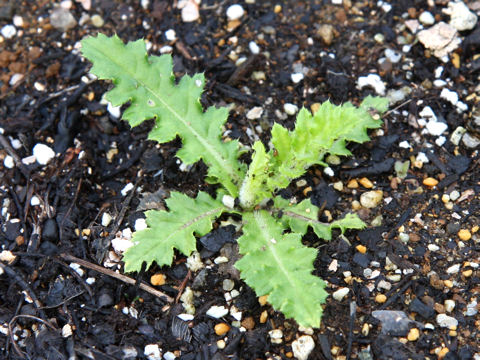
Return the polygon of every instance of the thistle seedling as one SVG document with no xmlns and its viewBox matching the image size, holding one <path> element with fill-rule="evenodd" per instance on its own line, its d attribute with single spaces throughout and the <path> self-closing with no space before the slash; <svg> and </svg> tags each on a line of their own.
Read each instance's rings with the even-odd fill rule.
<svg viewBox="0 0 480 360">
<path fill-rule="evenodd" d="M 174 249 L 188 257 L 196 248 L 196 238 L 212 231 L 212 224 L 222 213 L 234 213 L 242 217 L 242 230 L 238 242 L 241 259 L 235 264 L 245 282 L 255 290 L 258 296 L 268 295 L 268 301 L 275 309 L 304 326 L 319 327 L 322 313 L 321 305 L 327 296 L 324 281 L 312 273 L 318 250 L 302 245 L 302 237 L 310 227 L 319 238 L 330 240 L 335 227 L 343 233 L 346 229 L 361 229 L 366 225 L 354 214 L 347 214 L 344 218 L 328 223 L 319 222 L 319 209 L 308 199 L 295 203 L 281 197 L 278 192 L 315 165 L 326 166 L 324 159 L 328 154 L 346 156 L 351 154 L 345 145 L 349 142 L 362 143 L 369 140 L 366 130 L 381 127 L 381 119 L 370 114 L 373 109 L 379 114 L 387 111 L 387 99 L 367 97 L 358 108 L 349 103 L 337 106 L 327 101 L 313 114 L 303 107 L 297 115 L 295 128 L 290 131 L 278 123 L 274 125 L 271 132 L 272 149 L 267 150 L 260 140 L 252 145 L 253 152 L 248 165 L 239 160 L 240 150 L 238 141 L 222 141 L 222 128 L 229 115 L 226 107 L 203 109 L 199 101 L 205 85 L 204 74 L 184 75 L 177 84 L 172 71 L 172 59 L 170 55 L 148 56 L 144 40 L 139 40 L 125 44 L 116 36 L 110 37 L 100 34 L 96 37 L 87 37 L 82 42 L 82 54 L 94 64 L 90 71 L 100 79 L 112 80 L 114 87 L 104 95 L 115 106 L 129 104 L 122 116 L 133 127 L 149 119 L 156 119 L 148 138 L 163 144 L 180 137 L 182 146 L 175 155 L 186 165 L 202 160 L 208 167 L 206 182 L 218 185 L 216 199 L 201 190 L 194 199 L 180 192 L 172 192 L 166 203 L 168 210 L 151 210 L 146 212 L 147 229 L 133 233 L 134 245 L 124 253 L 125 272 L 139 271 L 145 262 L 148 268 L 154 261 L 160 266 L 172 264 L 175 254 Z M 237 206 L 226 206 L 231 199 L 238 199 Z"/>
</svg>

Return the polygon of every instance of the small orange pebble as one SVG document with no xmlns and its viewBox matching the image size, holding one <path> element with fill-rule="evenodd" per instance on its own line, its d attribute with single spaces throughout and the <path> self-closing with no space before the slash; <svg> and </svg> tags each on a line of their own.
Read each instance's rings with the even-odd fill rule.
<svg viewBox="0 0 480 360">
<path fill-rule="evenodd" d="M 288 358 L 292 358 L 293 357 L 293 353 L 290 351 L 286 353 L 285 352 L 285 356 Z"/>
<path fill-rule="evenodd" d="M 437 355 L 438 357 L 438 359 L 443 359 L 449 351 L 449 349 L 445 347 L 441 349 Z"/>
<path fill-rule="evenodd" d="M 480 229 L 478 225 L 476 225 L 472 227 L 471 232 L 474 233 L 478 232 L 479 228 Z"/>
<path fill-rule="evenodd" d="M 164 274 L 158 273 L 153 275 L 152 275 L 150 279 L 151 284 L 155 286 L 159 286 L 164 285 L 166 281 L 166 277 Z"/>
<path fill-rule="evenodd" d="M 471 276 L 473 274 L 473 270 L 469 269 L 470 270 L 466 270 L 462 272 L 462 275 L 467 278 Z"/>
<path fill-rule="evenodd" d="M 368 178 L 364 177 L 360 179 L 359 178 L 358 183 L 359 183 L 364 187 L 368 189 L 369 189 L 373 188 L 373 184 Z"/>
<path fill-rule="evenodd" d="M 16 237 L 15 240 L 16 244 L 20 246 L 21 245 L 23 245 L 25 241 L 24 236 L 20 235 Z"/>
<path fill-rule="evenodd" d="M 359 187 L 358 181 L 356 179 L 352 179 L 347 183 L 347 187 L 353 189 L 355 189 Z"/>
<path fill-rule="evenodd" d="M 320 103 L 313 103 L 310 108 L 313 114 L 315 114 L 317 112 L 321 105 Z"/>
<path fill-rule="evenodd" d="M 356 248 L 357 251 L 363 254 L 365 254 L 367 250 L 366 246 L 362 245 L 357 245 Z"/>
<path fill-rule="evenodd" d="M 378 304 L 382 304 L 385 303 L 387 299 L 386 295 L 382 294 L 377 294 L 375 298 L 375 302 L 380 303 Z"/>
<path fill-rule="evenodd" d="M 437 179 L 430 177 L 428 177 L 423 180 L 423 185 L 430 187 L 433 187 L 437 185 L 438 184 L 438 180 L 435 180 Z"/>
<path fill-rule="evenodd" d="M 453 65 L 456 69 L 459 69 L 460 67 L 460 55 L 457 53 L 453 53 L 452 56 L 451 61 Z"/>
<path fill-rule="evenodd" d="M 303 195 L 306 196 L 307 196 L 308 193 L 312 192 L 312 188 L 313 187 L 310 186 L 306 187 L 303 191 Z"/>
<path fill-rule="evenodd" d="M 258 298 L 258 301 L 261 306 L 263 306 L 267 304 L 268 296 L 269 295 L 263 295 Z"/>
<path fill-rule="evenodd" d="M 419 338 L 420 334 L 419 329 L 415 328 L 411 328 L 407 336 L 408 341 L 412 342 L 417 340 Z"/>
<path fill-rule="evenodd" d="M 471 239 L 472 236 L 469 230 L 467 229 L 460 229 L 458 233 L 459 238 L 463 241 L 467 241 Z"/>
<path fill-rule="evenodd" d="M 268 318 L 268 314 L 266 310 L 261 313 L 259 321 L 263 324 L 266 323 L 266 322 Z"/>
<path fill-rule="evenodd" d="M 443 282 L 446 287 L 449 288 L 453 288 L 453 282 L 450 280 L 444 280 Z"/>
<path fill-rule="evenodd" d="M 230 330 L 230 326 L 228 324 L 224 323 L 218 323 L 220 324 L 216 324 L 214 328 L 216 335 L 221 336 L 225 334 Z"/>
<path fill-rule="evenodd" d="M 278 13 L 277 14 L 281 12 L 282 10 L 282 6 L 278 4 L 274 6 L 274 13 Z"/>
</svg>

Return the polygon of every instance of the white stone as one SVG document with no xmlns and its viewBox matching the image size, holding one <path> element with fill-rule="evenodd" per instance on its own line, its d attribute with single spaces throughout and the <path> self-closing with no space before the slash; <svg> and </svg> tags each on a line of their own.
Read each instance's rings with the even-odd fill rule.
<svg viewBox="0 0 480 360">
<path fill-rule="evenodd" d="M 456 305 L 454 300 L 448 299 L 444 301 L 444 304 L 446 312 L 452 312 Z"/>
<path fill-rule="evenodd" d="M 48 146 L 44 144 L 39 143 L 34 146 L 33 150 L 33 154 L 35 157 L 37 162 L 42 165 L 46 165 L 49 161 L 55 157 L 55 152 Z"/>
<path fill-rule="evenodd" d="M 232 209 L 235 207 L 235 200 L 232 196 L 228 195 L 224 195 L 222 198 L 222 202 L 227 208 Z"/>
<path fill-rule="evenodd" d="M 444 88 L 439 96 L 449 102 L 453 105 L 455 106 L 457 103 L 459 99 L 459 97 L 457 93 L 446 88 Z"/>
<path fill-rule="evenodd" d="M 259 106 L 255 107 L 254 107 L 248 111 L 246 115 L 247 119 L 251 120 L 255 120 L 260 118 L 263 113 L 263 108 Z"/>
<path fill-rule="evenodd" d="M 70 263 L 69 267 L 71 268 L 81 276 L 85 275 L 84 274 L 84 271 L 78 263 L 73 263 L 75 262 L 71 263 Z"/>
<path fill-rule="evenodd" d="M 149 360 L 161 360 L 161 350 L 158 345 L 159 344 L 149 344 L 145 346 L 144 350 L 144 354 L 147 358 Z"/>
<path fill-rule="evenodd" d="M 9 24 L 4 26 L 3 26 L 1 30 L 0 31 L 1 34 L 4 38 L 9 39 L 13 38 L 16 34 L 16 29 L 14 25 Z"/>
<path fill-rule="evenodd" d="M 90 277 L 86 279 L 85 282 L 90 285 L 94 284 L 96 280 L 95 278 L 91 277 Z"/>
<path fill-rule="evenodd" d="M 124 187 L 121 191 L 122 196 L 126 196 L 134 187 L 134 184 L 133 183 L 129 183 L 124 186 Z"/>
<path fill-rule="evenodd" d="M 102 214 L 101 225 L 105 227 L 109 225 L 110 224 L 112 220 L 112 216 L 107 212 L 105 212 Z"/>
<path fill-rule="evenodd" d="M 4 251 L 0 252 L 0 261 L 9 263 L 10 265 L 16 258 L 16 257 L 11 251 L 7 250 L 2 250 Z"/>
<path fill-rule="evenodd" d="M 450 328 L 454 328 L 458 326 L 458 320 L 445 314 L 438 314 L 436 318 L 436 320 L 439 326 L 441 327 Z"/>
<path fill-rule="evenodd" d="M 345 287 L 337 290 L 332 294 L 332 296 L 335 300 L 339 301 L 339 302 L 343 300 L 345 296 L 349 293 L 350 289 Z"/>
<path fill-rule="evenodd" d="M 229 313 L 229 310 L 224 306 L 212 306 L 207 310 L 206 315 L 214 318 L 218 319 L 225 316 Z"/>
<path fill-rule="evenodd" d="M 461 1 L 450 1 L 447 9 L 442 10 L 444 14 L 450 15 L 450 24 L 459 31 L 470 30 L 474 28 L 477 22 L 477 15 L 471 11 L 465 3 Z"/>
<path fill-rule="evenodd" d="M 343 1 L 344 0 L 332 0 L 332 4 L 337 5 L 342 5 Z"/>
<path fill-rule="evenodd" d="M 109 101 L 107 105 L 107 110 L 111 116 L 115 118 L 119 118 L 121 115 L 121 107 L 119 106 L 113 106 Z"/>
<path fill-rule="evenodd" d="M 330 167 L 325 167 L 323 171 L 325 175 L 332 177 L 335 175 L 335 174 L 332 168 Z"/>
<path fill-rule="evenodd" d="M 15 15 L 12 20 L 13 24 L 17 27 L 23 27 L 24 23 L 24 22 L 23 18 L 19 15 Z"/>
<path fill-rule="evenodd" d="M 385 51 L 385 56 L 389 59 L 391 63 L 397 63 L 401 60 L 402 56 L 402 54 L 396 51 L 389 48 L 388 47 Z"/>
<path fill-rule="evenodd" d="M 303 73 L 293 73 L 292 72 L 291 77 L 292 82 L 297 83 L 298 83 L 304 79 L 304 77 Z"/>
<path fill-rule="evenodd" d="M 431 12 L 427 12 L 429 11 L 425 11 L 421 13 L 418 19 L 423 25 L 432 25 L 435 23 L 435 19 Z"/>
<path fill-rule="evenodd" d="M 229 6 L 226 11 L 226 14 L 229 21 L 240 19 L 243 16 L 245 12 L 242 6 L 238 4 L 234 4 L 234 5 Z"/>
<path fill-rule="evenodd" d="M 453 265 L 448 268 L 447 267 L 446 273 L 452 275 L 450 274 L 455 274 L 459 272 L 460 268 L 460 264 L 456 264 L 454 265 Z"/>
<path fill-rule="evenodd" d="M 145 230 L 148 226 L 145 219 L 143 218 L 137 218 L 134 225 L 134 230 L 137 231 Z"/>
<path fill-rule="evenodd" d="M 378 206 L 381 202 L 383 197 L 383 192 L 380 190 L 371 190 L 373 191 L 368 191 L 364 193 L 360 196 L 360 202 L 363 207 L 368 208 L 374 208 Z"/>
<path fill-rule="evenodd" d="M 41 204 L 40 199 L 35 195 L 33 195 L 30 200 L 30 205 L 33 206 L 37 206 Z"/>
<path fill-rule="evenodd" d="M 176 316 L 182 320 L 182 321 L 186 321 L 186 322 L 190 321 L 194 319 L 194 315 L 190 314 L 182 313 Z"/>
<path fill-rule="evenodd" d="M 169 351 L 167 352 L 163 355 L 163 359 L 166 360 L 175 360 L 176 358 L 175 354 Z"/>
<path fill-rule="evenodd" d="M 298 106 L 295 105 L 290 103 L 285 103 L 283 107 L 284 107 L 284 109 L 285 113 L 291 116 L 295 115 L 298 111 Z"/>
<path fill-rule="evenodd" d="M 9 85 L 14 86 L 21 81 L 24 77 L 24 75 L 19 73 L 16 73 L 12 75 L 9 81 Z"/>
<path fill-rule="evenodd" d="M 164 32 L 165 36 L 165 37 L 168 41 L 172 41 L 176 40 L 176 33 L 174 29 L 170 29 Z"/>
<path fill-rule="evenodd" d="M 428 29 L 419 32 L 417 36 L 419 40 L 427 49 L 431 49 L 433 51 L 433 55 L 442 60 L 449 61 L 448 55 L 460 45 L 461 41 L 455 28 L 443 22 L 441 22 Z"/>
<path fill-rule="evenodd" d="M 454 145 L 458 146 L 461 140 L 463 135 L 466 133 L 466 129 L 464 127 L 460 126 L 458 126 L 453 132 L 450 137 L 450 140 Z"/>
<path fill-rule="evenodd" d="M 469 303 L 468 302 L 467 307 L 465 315 L 468 316 L 473 316 L 477 314 L 478 312 L 477 306 L 478 304 L 476 300 L 474 299 Z"/>
<path fill-rule="evenodd" d="M 280 329 L 274 329 L 269 331 L 269 335 L 272 343 L 277 344 L 278 344 L 282 343 L 283 333 L 284 332 Z"/>
<path fill-rule="evenodd" d="M 30 165 L 36 162 L 36 157 L 33 155 L 26 157 L 22 159 L 22 163 L 26 165 Z"/>
<path fill-rule="evenodd" d="M 439 136 L 435 141 L 436 145 L 441 146 L 443 146 L 445 144 L 446 140 L 447 140 L 445 136 Z"/>
<path fill-rule="evenodd" d="M 411 146 L 409 142 L 405 140 L 399 143 L 399 145 L 400 148 L 408 149 L 412 147 Z"/>
<path fill-rule="evenodd" d="M 133 242 L 127 239 L 126 239 L 119 237 L 115 237 L 111 242 L 112 247 L 117 254 L 121 254 L 126 251 L 126 250 L 132 246 L 133 246 Z"/>
<path fill-rule="evenodd" d="M 368 75 L 359 77 L 357 81 L 357 88 L 361 90 L 365 87 L 372 87 L 378 95 L 385 95 L 385 91 L 386 89 L 385 85 L 378 74 L 370 74 Z"/>
<path fill-rule="evenodd" d="M 257 44 L 256 42 L 252 41 L 250 41 L 249 44 L 249 48 L 252 54 L 256 54 L 255 55 L 260 53 L 260 48 Z"/>
<path fill-rule="evenodd" d="M 200 16 L 199 11 L 199 5 L 193 0 L 187 0 L 178 3 L 178 7 L 181 8 L 181 13 L 182 21 L 185 22 L 191 22 L 196 21 L 199 17 Z"/>
<path fill-rule="evenodd" d="M 188 269 L 192 271 L 193 272 L 195 272 L 201 269 L 205 266 L 202 261 L 201 258 L 200 254 L 196 251 L 195 251 L 187 258 L 187 262 L 186 264 Z"/>
<path fill-rule="evenodd" d="M 446 123 L 437 121 L 430 121 L 426 124 L 426 128 L 430 135 L 434 136 L 438 136 L 448 129 L 448 125 Z"/>
<path fill-rule="evenodd" d="M 18 150 L 19 149 L 22 147 L 22 144 L 20 140 L 16 139 L 10 138 L 10 142 L 13 148 Z"/>
<path fill-rule="evenodd" d="M 433 83 L 434 87 L 439 88 L 445 87 L 447 84 L 447 82 L 445 80 L 437 79 L 433 81 Z"/>
<path fill-rule="evenodd" d="M 72 335 L 73 333 L 72 328 L 70 324 L 67 324 L 62 327 L 62 337 L 66 338 Z"/>
<path fill-rule="evenodd" d="M 292 342 L 292 350 L 294 355 L 296 359 L 301 360 L 307 360 L 310 354 L 313 350 L 315 347 L 315 343 L 312 337 L 308 335 L 303 335 L 296 340 Z"/>
<path fill-rule="evenodd" d="M 437 118 L 431 107 L 427 106 L 422 109 L 422 110 L 419 114 L 421 117 L 427 120 L 432 120 L 437 121 Z"/>
<path fill-rule="evenodd" d="M 4 163 L 3 161 L 5 167 L 10 169 L 14 167 L 15 165 L 14 159 L 10 155 L 6 155 L 4 159 Z"/>
<path fill-rule="evenodd" d="M 173 50 L 172 46 L 168 45 L 164 45 L 166 46 L 162 46 L 159 51 L 160 51 L 161 54 L 164 54 L 171 53 Z"/>
<path fill-rule="evenodd" d="M 418 161 L 424 163 L 429 163 L 429 159 L 428 158 L 425 154 L 424 152 L 419 152 L 416 157 L 416 161 Z"/>
<path fill-rule="evenodd" d="M 433 244 L 429 244 L 427 247 L 429 251 L 437 251 L 441 248 L 437 245 Z"/>
<path fill-rule="evenodd" d="M 454 190 L 448 195 L 450 196 L 450 200 L 455 201 L 460 197 L 460 195 L 459 191 L 455 190 Z"/>
</svg>

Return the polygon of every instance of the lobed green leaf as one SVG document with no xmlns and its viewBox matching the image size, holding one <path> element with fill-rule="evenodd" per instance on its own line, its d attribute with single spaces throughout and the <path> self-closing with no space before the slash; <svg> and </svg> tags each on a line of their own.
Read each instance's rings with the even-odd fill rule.
<svg viewBox="0 0 480 360">
<path fill-rule="evenodd" d="M 202 159 L 208 167 L 208 181 L 222 184 L 233 197 L 238 196 L 238 187 L 244 177 L 245 168 L 238 160 L 238 141 L 231 141 L 226 143 L 221 140 L 222 126 L 228 118 L 228 109 L 211 107 L 204 112 L 199 100 L 204 87 L 205 80 L 203 74 L 197 74 L 191 77 L 186 75 L 176 84 L 172 69 L 172 59 L 170 55 L 156 56 L 148 56 L 144 40 L 139 40 L 125 44 L 116 36 L 108 37 L 99 33 L 97 37 L 88 37 L 82 40 L 82 54 L 94 64 L 90 71 L 100 79 L 112 80 L 115 87 L 106 94 L 106 99 L 116 106 L 130 103 L 123 115 L 123 119 L 127 120 L 131 126 L 136 126 L 148 119 L 155 119 L 155 125 L 149 135 L 150 139 L 163 143 L 173 140 L 178 136 L 182 139 L 183 147 L 176 154 L 186 164 L 192 164 Z"/>
<path fill-rule="evenodd" d="M 250 209 L 265 197 L 271 197 L 276 190 L 287 187 L 292 180 L 301 176 L 313 165 L 328 166 L 323 160 L 326 154 L 343 155 L 351 155 L 346 146 L 348 142 L 355 142 L 360 143 L 370 140 L 366 130 L 379 127 L 382 122 L 371 115 L 369 111 L 373 108 L 380 112 L 386 111 L 384 99 L 367 97 L 359 108 L 349 103 L 337 106 L 328 101 L 322 104 L 314 115 L 303 107 L 298 114 L 295 128 L 292 132 L 276 122 L 272 129 L 272 143 L 274 148 L 266 154 L 264 149 L 256 148 L 253 158 L 262 158 L 262 166 L 260 170 L 255 162 L 255 169 L 248 169 L 249 178 L 244 181 L 241 188 L 254 189 L 264 189 L 260 196 L 254 196 L 252 205 L 252 195 L 246 202 L 246 197 L 240 194 L 240 204 Z"/>
<path fill-rule="evenodd" d="M 214 199 L 204 192 L 199 192 L 195 200 L 179 192 L 172 192 L 170 197 L 165 201 L 170 211 L 160 210 L 150 210 L 146 212 L 146 222 L 149 227 L 145 230 L 134 232 L 132 240 L 135 244 L 124 253 L 125 272 L 140 271 L 143 262 L 146 262 L 147 268 L 155 261 L 160 266 L 172 264 L 175 248 L 188 257 L 196 248 L 196 240 L 194 235 L 203 236 L 212 230 L 212 222 L 226 210 L 225 206 L 219 201 Z"/>
<path fill-rule="evenodd" d="M 244 213 L 244 220 L 243 235 L 238 239 L 239 249 L 243 257 L 234 265 L 241 271 L 241 276 L 256 292 L 258 296 L 267 295 L 269 303 L 277 310 L 283 312 L 285 316 L 295 319 L 300 325 L 306 326 L 319 327 L 322 310 L 321 304 L 325 301 L 328 294 L 324 289 L 326 284 L 319 278 L 312 274 L 314 261 L 317 255 L 317 250 L 303 246 L 301 242 L 301 234 L 290 233 L 283 234 L 284 227 L 279 223 L 265 210 Z"/>
<path fill-rule="evenodd" d="M 318 220 L 319 216 L 319 211 L 318 207 L 312 204 L 309 198 L 297 204 L 292 204 L 287 200 L 279 196 L 274 198 L 274 206 L 277 211 L 281 211 L 281 221 L 284 225 L 289 227 L 292 231 L 304 235 L 310 226 L 318 237 L 325 240 L 331 240 L 332 236 L 332 229 L 336 228 L 340 229 L 343 234 L 346 229 L 362 229 L 367 225 L 355 214 L 348 214 L 342 219 L 334 221 L 330 223 L 325 223 Z"/>
</svg>

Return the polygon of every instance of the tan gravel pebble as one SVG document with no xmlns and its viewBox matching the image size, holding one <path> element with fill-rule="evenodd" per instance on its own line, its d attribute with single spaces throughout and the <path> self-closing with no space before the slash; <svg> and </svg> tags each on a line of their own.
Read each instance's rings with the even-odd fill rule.
<svg viewBox="0 0 480 360">
<path fill-rule="evenodd" d="M 268 314 L 266 310 L 261 313 L 259 321 L 263 324 L 266 323 L 266 322 L 268 318 Z"/>
<path fill-rule="evenodd" d="M 255 322 L 253 318 L 253 317 L 250 316 L 242 320 L 241 324 L 244 328 L 248 330 L 252 330 L 255 326 Z"/>
<path fill-rule="evenodd" d="M 469 230 L 467 229 L 461 229 L 458 233 L 459 238 L 463 241 L 467 241 L 471 239 L 472 236 Z"/>
<path fill-rule="evenodd" d="M 364 187 L 368 189 L 369 189 L 373 188 L 373 184 L 368 178 L 364 177 L 358 180 L 358 182 Z"/>
<path fill-rule="evenodd" d="M 348 188 L 355 189 L 359 187 L 359 185 L 356 179 L 351 179 L 347 184 L 347 186 Z"/>
<path fill-rule="evenodd" d="M 443 359 L 449 351 L 449 349 L 445 347 L 441 349 L 437 355 L 438 357 L 438 359 Z"/>
<path fill-rule="evenodd" d="M 419 329 L 415 328 L 411 328 L 407 336 L 408 341 L 412 342 L 417 340 L 419 338 L 420 334 Z"/>
<path fill-rule="evenodd" d="M 428 177 L 423 180 L 423 185 L 430 187 L 433 187 L 437 185 L 438 184 L 438 180 L 435 180 L 437 179 L 430 177 Z"/>
<path fill-rule="evenodd" d="M 380 303 L 378 304 L 382 304 L 386 302 L 387 298 L 384 294 L 377 294 L 375 298 L 375 302 Z"/>
<path fill-rule="evenodd" d="M 159 286 L 164 285 L 166 281 L 166 277 L 164 274 L 158 273 L 153 275 L 152 275 L 150 279 L 151 284 L 155 286 Z"/>
<path fill-rule="evenodd" d="M 216 335 L 221 336 L 225 334 L 230 330 L 230 326 L 228 324 L 224 323 L 218 323 L 220 324 L 216 324 L 214 328 Z"/>
<path fill-rule="evenodd" d="M 269 295 L 263 295 L 258 298 L 258 301 L 261 306 L 263 306 L 267 304 L 268 296 Z"/>
<path fill-rule="evenodd" d="M 469 269 L 470 270 L 466 270 L 462 272 L 462 275 L 467 278 L 471 276 L 473 274 L 473 270 Z"/>
<path fill-rule="evenodd" d="M 367 250 L 367 248 L 363 245 L 357 245 L 356 248 L 357 251 L 363 254 L 365 254 Z"/>
</svg>

